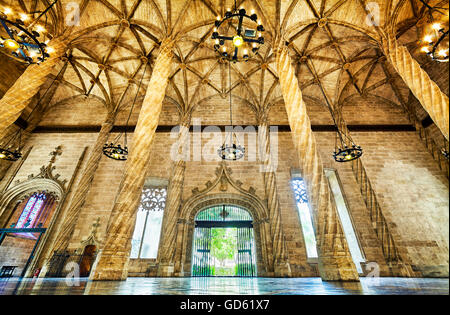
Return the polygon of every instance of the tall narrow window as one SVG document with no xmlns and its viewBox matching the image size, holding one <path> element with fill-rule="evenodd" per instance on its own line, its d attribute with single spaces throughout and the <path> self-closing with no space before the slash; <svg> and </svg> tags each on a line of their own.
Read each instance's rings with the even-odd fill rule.
<svg viewBox="0 0 450 315">
<path fill-rule="evenodd" d="M 303 234 L 307 253 L 307 257 L 310 259 L 314 259 L 318 258 L 317 247 L 314 229 L 312 221 L 312 218 L 309 206 L 307 193 L 304 180 L 301 178 L 294 178 L 291 183 L 295 196 L 298 211 Z"/>
<path fill-rule="evenodd" d="M 36 220 L 39 214 L 46 199 L 46 194 L 40 194 L 36 193 L 31 196 L 28 201 L 21 214 L 16 224 L 15 223 L 15 228 L 32 228 L 36 225 Z"/>
<path fill-rule="evenodd" d="M 339 181 L 335 170 L 327 169 L 325 173 L 329 181 L 336 205 L 342 227 L 344 231 L 351 255 L 358 272 L 361 274 L 363 273 L 361 263 L 366 261 L 365 260 L 361 250 L 355 231 L 342 191 L 341 186 Z"/>
<path fill-rule="evenodd" d="M 132 240 L 132 248 L 130 258 L 137 259 L 137 258 L 146 259 L 156 259 L 158 251 L 160 236 L 165 205 L 167 194 L 166 188 L 156 188 L 144 188 L 136 220 L 135 228 Z"/>
</svg>

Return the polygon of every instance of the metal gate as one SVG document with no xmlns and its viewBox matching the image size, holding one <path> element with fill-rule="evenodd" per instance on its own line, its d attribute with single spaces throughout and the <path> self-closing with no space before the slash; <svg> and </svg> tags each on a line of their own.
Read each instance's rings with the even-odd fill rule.
<svg viewBox="0 0 450 315">
<path fill-rule="evenodd" d="M 211 252 L 212 247 L 213 235 L 212 230 L 216 228 L 235 229 L 236 245 L 234 259 L 235 272 L 230 276 L 237 277 L 255 277 L 257 274 L 256 265 L 255 244 L 253 230 L 253 220 L 250 214 L 245 210 L 239 207 L 226 205 L 222 205 L 206 209 L 198 214 L 195 220 L 195 226 L 192 256 L 192 276 L 197 277 L 210 277 L 219 276 L 215 273 L 214 258 Z"/>
<path fill-rule="evenodd" d="M 49 262 L 49 267 L 45 277 L 50 278 L 64 278 L 72 271 L 65 268 L 71 263 L 75 263 L 77 266 L 81 266 L 84 257 L 84 253 L 75 251 L 69 251 L 66 250 L 62 251 L 55 251 L 52 256 Z M 97 253 L 95 252 L 92 257 L 93 262 L 95 260 Z M 80 277 L 88 277 L 89 274 L 85 275 L 80 275 Z"/>
<path fill-rule="evenodd" d="M 17 235 L 21 234 L 31 235 L 38 234 L 34 246 L 22 271 L 20 277 L 24 277 L 27 271 L 27 270 L 33 259 L 37 248 L 42 238 L 42 235 L 46 232 L 47 228 L 8 228 L 4 229 L 0 229 L 0 246 L 1 246 L 6 237 L 10 234 Z M 16 266 L 4 266 L 1 268 L 6 267 L 18 267 Z"/>
</svg>

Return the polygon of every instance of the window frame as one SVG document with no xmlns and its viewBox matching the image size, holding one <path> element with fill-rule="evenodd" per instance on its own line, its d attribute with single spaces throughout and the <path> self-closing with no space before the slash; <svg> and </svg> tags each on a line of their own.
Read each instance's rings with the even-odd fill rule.
<svg viewBox="0 0 450 315">
<path fill-rule="evenodd" d="M 294 205 L 298 219 L 300 224 L 300 228 L 302 235 L 302 239 L 304 244 L 305 252 L 307 260 L 307 263 L 317 265 L 319 261 L 319 257 L 312 257 L 308 256 L 307 246 L 305 236 L 302 220 L 300 216 L 300 211 L 297 204 L 296 194 L 294 190 L 293 183 L 294 180 L 299 180 L 303 181 L 306 187 L 307 184 L 300 172 L 296 171 L 291 172 L 291 177 L 289 181 L 289 186 L 292 193 Z M 306 189 L 306 193 L 308 200 L 307 205 L 311 219 L 312 226 L 314 234 L 314 237 L 316 245 L 317 256 L 319 256 L 319 251 L 317 246 L 316 229 L 314 222 L 315 217 L 310 202 L 310 198 Z"/>
<path fill-rule="evenodd" d="M 167 204 L 168 185 L 161 186 L 153 185 L 147 185 L 143 187 L 141 195 L 141 199 L 139 204 L 139 208 L 141 207 L 142 203 L 142 198 L 144 191 L 148 189 L 153 190 L 159 189 L 160 190 L 164 189 L 166 195 L 164 201 L 164 207 L 160 210 L 154 211 L 156 210 L 148 209 L 138 209 L 138 211 L 146 211 L 144 222 L 144 224 L 140 240 L 139 248 L 138 252 L 137 257 L 131 257 L 131 251 L 130 254 L 130 259 L 139 260 L 157 260 L 159 254 L 159 250 L 161 241 L 163 222 L 164 224 L 164 217 Z M 144 243 L 149 216 L 150 210 L 155 212 L 162 211 L 162 217 L 159 235 L 158 247 L 156 257 L 152 258 L 141 258 L 142 252 L 142 248 L 145 242 Z M 133 235 L 136 229 L 137 217 L 138 213 L 136 213 L 136 221 L 135 226 L 133 231 Z M 132 238 L 133 241 L 133 236 Z"/>
</svg>

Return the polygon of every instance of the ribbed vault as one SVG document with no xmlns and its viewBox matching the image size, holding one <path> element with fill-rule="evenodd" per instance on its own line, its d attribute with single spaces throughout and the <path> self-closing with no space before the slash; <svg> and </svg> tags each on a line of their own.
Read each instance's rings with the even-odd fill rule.
<svg viewBox="0 0 450 315">
<path fill-rule="evenodd" d="M 71 43 L 66 56 L 55 69 L 49 80 L 55 78 L 64 63 L 68 64 L 58 89 L 49 108 L 54 108 L 88 94 L 100 100 L 109 112 L 118 106 L 127 110 L 131 104 L 144 69 L 143 62 L 150 61 L 143 81 L 144 85 L 149 81 L 154 57 L 158 51 L 161 41 L 167 37 L 176 37 L 175 60 L 165 101 L 176 106 L 181 115 L 216 97 L 225 98 L 229 92 L 228 67 L 214 52 L 211 36 L 214 19 L 234 4 L 232 0 L 62 0 L 49 13 L 50 32 L 56 36 L 65 32 L 70 32 Z M 300 85 L 306 99 L 315 99 L 339 109 L 359 97 L 376 99 L 396 107 L 408 100 L 409 91 L 382 54 L 376 40 L 380 37 L 379 28 L 374 26 L 368 17 L 375 2 L 379 9 L 376 21 L 381 26 L 394 22 L 398 27 L 399 36 L 411 29 L 424 14 L 424 6 L 417 0 L 337 0 L 239 0 L 237 5 L 255 9 L 266 28 L 266 43 L 259 53 L 248 62 L 232 65 L 232 79 L 231 86 L 235 99 L 249 106 L 257 116 L 282 99 L 276 71 L 273 47 L 274 41 L 281 38 L 288 44 L 296 67 Z M 49 4 L 50 0 L 8 0 L 0 3 L 27 12 L 40 10 Z M 66 22 L 72 2 L 78 3 L 80 10 L 80 24 L 69 29 Z M 141 97 L 145 92 L 145 87 L 141 91 Z"/>
</svg>

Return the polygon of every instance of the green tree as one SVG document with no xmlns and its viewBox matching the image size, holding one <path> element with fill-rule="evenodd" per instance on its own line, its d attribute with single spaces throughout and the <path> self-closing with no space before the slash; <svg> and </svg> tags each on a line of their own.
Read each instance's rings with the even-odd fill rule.
<svg viewBox="0 0 450 315">
<path fill-rule="evenodd" d="M 219 260 L 221 266 L 224 266 L 226 259 L 233 259 L 235 255 L 237 248 L 237 240 L 236 229 L 228 228 L 212 228 L 211 255 Z"/>
</svg>

